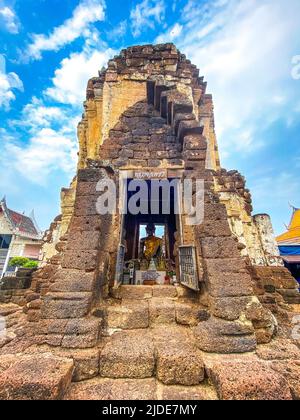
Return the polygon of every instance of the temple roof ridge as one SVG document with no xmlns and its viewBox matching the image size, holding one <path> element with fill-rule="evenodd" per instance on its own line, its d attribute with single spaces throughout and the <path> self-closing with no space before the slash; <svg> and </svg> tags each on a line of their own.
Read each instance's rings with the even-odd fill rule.
<svg viewBox="0 0 300 420">
<path fill-rule="evenodd" d="M 300 242 L 300 209 L 295 207 L 291 205 L 291 207 L 293 210 L 292 217 L 291 215 L 291 220 L 286 232 L 281 235 L 280 234 L 277 238 L 277 242 L 281 244 L 284 243 L 293 244 L 291 243 L 299 244 Z"/>
<path fill-rule="evenodd" d="M 42 239 L 42 233 L 37 224 L 35 218 L 34 213 L 27 217 L 23 212 L 23 214 L 19 212 L 9 209 L 7 204 L 5 196 L 0 202 L 0 207 L 13 232 L 18 235 L 24 235 L 36 239 Z"/>
</svg>

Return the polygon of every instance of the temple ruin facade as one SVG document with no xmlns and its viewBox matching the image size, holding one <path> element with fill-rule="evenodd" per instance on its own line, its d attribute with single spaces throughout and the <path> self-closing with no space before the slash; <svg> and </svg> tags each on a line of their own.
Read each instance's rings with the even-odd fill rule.
<svg viewBox="0 0 300 420">
<path fill-rule="evenodd" d="M 242 174 L 222 169 L 215 130 L 213 99 L 199 70 L 172 44 L 130 47 L 108 62 L 108 67 L 88 82 L 84 113 L 78 128 L 79 152 L 77 173 L 70 187 L 62 190 L 62 213 L 50 227 L 44 248 L 44 266 L 34 274 L 31 289 L 25 292 L 27 302 L 20 316 L 26 332 L 25 336 L 11 338 L 1 349 L 4 360 L 10 361 L 10 375 L 0 376 L 0 397 L 22 395 L 17 385 L 23 367 L 34 361 L 43 370 L 58 365 L 57 382 L 65 384 L 47 394 L 49 398 L 81 399 L 90 396 L 103 400 L 108 395 L 128 399 L 290 399 L 299 397 L 299 385 L 295 384 L 294 372 L 299 373 L 299 339 L 289 336 L 293 312 L 300 302 L 297 283 L 284 266 L 275 240 L 270 216 L 263 214 L 253 216 L 251 196 Z M 120 211 L 120 207 L 128 205 L 132 192 L 128 187 L 130 181 L 145 181 L 151 190 L 152 180 L 180 183 L 201 180 L 204 189 L 202 197 L 203 217 L 200 224 L 190 224 L 191 213 L 185 207 L 177 214 L 174 204 L 179 193 L 175 187 L 167 197 L 159 196 L 157 211 L 139 215 Z M 115 212 L 103 215 L 96 209 L 99 198 L 99 181 L 115 184 L 119 206 Z M 169 215 L 160 211 L 164 201 L 170 205 Z M 275 358 L 275 352 L 293 356 Z M 193 191 L 193 204 L 198 201 L 197 191 Z M 286 375 L 287 363 L 294 374 Z M 13 359 L 18 352 L 23 354 L 18 361 Z"/>
</svg>

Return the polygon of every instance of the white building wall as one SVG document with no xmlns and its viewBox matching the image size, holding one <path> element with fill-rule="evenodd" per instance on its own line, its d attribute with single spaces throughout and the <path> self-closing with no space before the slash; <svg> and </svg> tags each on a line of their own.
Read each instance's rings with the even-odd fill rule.
<svg viewBox="0 0 300 420">
<path fill-rule="evenodd" d="M 7 271 L 8 263 L 11 258 L 16 257 L 20 257 L 24 256 L 25 245 L 38 245 L 40 242 L 30 239 L 14 235 L 12 230 L 9 224 L 3 214 L 0 214 L 0 234 L 7 235 L 13 235 L 9 250 L 2 250 L 4 255 L 4 251 L 8 251 L 5 257 L 5 262 L 3 267 L 0 267 L 0 277 Z M 42 246 L 41 240 L 39 245 Z"/>
<path fill-rule="evenodd" d="M 8 235 L 13 234 L 12 230 L 9 224 L 3 214 L 0 214 L 0 234 L 4 234 Z"/>
</svg>

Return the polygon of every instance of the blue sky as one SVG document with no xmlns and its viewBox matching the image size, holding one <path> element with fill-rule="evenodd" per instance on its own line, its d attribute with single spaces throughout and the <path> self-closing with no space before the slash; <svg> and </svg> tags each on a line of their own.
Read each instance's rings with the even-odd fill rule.
<svg viewBox="0 0 300 420">
<path fill-rule="evenodd" d="M 87 80 L 103 67 L 109 59 L 123 48 L 135 44 L 162 42 L 173 42 L 198 66 L 208 82 L 208 91 L 214 95 L 217 132 L 223 167 L 240 170 L 246 177 L 253 196 L 255 213 L 270 213 L 277 234 L 282 232 L 290 217 L 289 203 L 300 207 L 299 171 L 300 167 L 300 36 L 300 0 L 93 0 L 0 0 L 0 195 L 6 195 L 11 208 L 29 213 L 34 207 L 39 224 L 45 229 L 59 212 L 60 187 L 68 186 L 75 173 L 77 153 L 76 127 L 81 115 Z"/>
</svg>

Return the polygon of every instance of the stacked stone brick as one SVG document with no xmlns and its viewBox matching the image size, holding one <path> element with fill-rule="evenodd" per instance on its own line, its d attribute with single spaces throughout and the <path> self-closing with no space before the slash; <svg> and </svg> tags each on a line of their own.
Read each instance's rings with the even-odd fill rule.
<svg viewBox="0 0 300 420">
<path fill-rule="evenodd" d="M 56 246 L 57 253 L 46 266 L 34 275 L 32 289 L 26 296 L 27 304 L 25 310 L 33 339 L 19 343 L 25 353 L 36 352 L 30 362 L 42 366 L 45 357 L 45 369 L 57 364 L 62 371 L 56 382 L 64 384 L 58 398 L 74 399 L 92 396 L 99 399 L 120 395 L 124 398 L 153 398 L 177 399 L 184 398 L 207 399 L 218 398 L 234 399 L 238 389 L 238 397 L 254 398 L 253 383 L 258 387 L 257 396 L 272 399 L 281 392 L 283 399 L 292 399 L 291 388 L 297 396 L 291 377 L 289 382 L 278 372 L 262 361 L 263 357 L 256 355 L 258 345 L 270 343 L 277 333 L 277 322 L 273 314 L 282 302 L 270 300 L 270 286 L 262 272 L 255 271 L 241 255 L 242 246 L 230 229 L 226 207 L 221 202 L 216 184 L 225 191 L 233 191 L 243 197 L 251 214 L 251 197 L 243 179 L 238 173 L 221 170 L 215 137 L 212 96 L 206 94 L 206 86 L 197 69 L 171 44 L 128 48 L 108 63 L 108 68 L 89 81 L 83 119 L 79 126 L 80 153 L 73 215 L 67 232 Z M 96 209 L 98 180 L 111 179 L 118 185 L 122 170 L 141 169 L 145 168 L 179 171 L 183 179 L 204 179 L 204 220 L 201 225 L 189 226 L 186 222 L 188 215 L 183 215 L 182 244 L 195 245 L 200 292 L 192 292 L 180 287 L 114 287 L 118 247 L 121 235 L 121 215 L 99 216 Z M 25 355 L 19 365 L 7 358 L 11 377 L 20 378 L 20 366 L 30 364 Z M 6 386 L 13 394 L 19 381 L 0 374 L 0 390 Z M 293 286 L 286 275 L 275 292 L 287 296 Z M 237 363 L 230 355 L 251 353 L 250 359 L 245 358 Z M 207 353 L 223 354 L 212 363 Z M 3 350 L 7 355 L 14 346 L 13 341 Z M 56 355 L 49 361 L 45 354 L 50 351 Z M 295 359 L 300 359 L 298 348 L 294 346 Z M 35 378 L 28 374 L 27 381 L 36 384 Z M 268 379 L 268 384 L 263 383 L 261 370 Z M 126 86 L 132 86 L 132 92 L 124 92 Z M 222 367 L 226 358 L 228 373 Z M 277 279 L 282 276 L 279 268 Z M 118 91 L 121 97 L 113 96 Z M 52 388 L 47 382 L 43 386 Z M 66 360 L 73 361 L 72 367 Z"/>
</svg>

